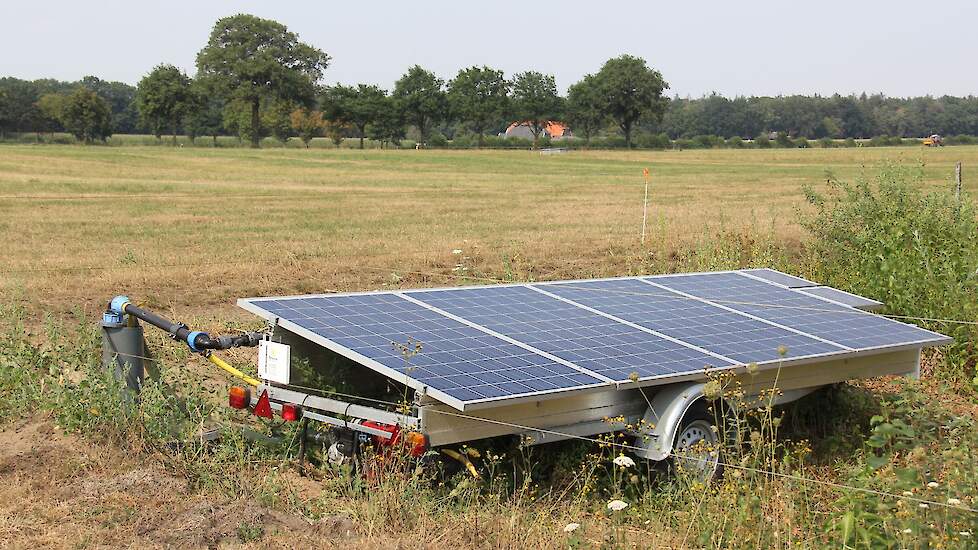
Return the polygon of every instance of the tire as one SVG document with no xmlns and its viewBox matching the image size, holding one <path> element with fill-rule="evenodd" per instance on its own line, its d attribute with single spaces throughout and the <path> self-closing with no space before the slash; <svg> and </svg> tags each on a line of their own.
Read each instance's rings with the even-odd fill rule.
<svg viewBox="0 0 978 550">
<path fill-rule="evenodd" d="M 675 435 L 670 462 L 674 475 L 687 476 L 691 479 L 706 482 L 721 476 L 723 468 L 721 463 L 722 443 L 714 416 L 700 403 L 695 403 L 683 416 Z M 684 455 L 690 458 L 683 459 Z"/>
</svg>

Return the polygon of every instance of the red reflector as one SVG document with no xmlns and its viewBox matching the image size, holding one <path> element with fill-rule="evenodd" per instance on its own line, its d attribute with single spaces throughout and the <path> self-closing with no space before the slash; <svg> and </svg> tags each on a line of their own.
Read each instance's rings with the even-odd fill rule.
<svg viewBox="0 0 978 550">
<path fill-rule="evenodd" d="M 273 414 L 267 392 L 265 389 L 262 393 L 253 411 L 256 416 L 272 419 L 273 418 Z"/>
<path fill-rule="evenodd" d="M 281 415 L 284 421 L 298 421 L 301 417 L 301 408 L 299 405 L 291 403 L 283 403 L 282 408 Z"/>
<path fill-rule="evenodd" d="M 232 386 L 229 390 L 228 402 L 230 407 L 237 409 L 244 409 L 250 406 L 251 399 L 250 394 L 250 390 L 247 388 L 239 386 Z"/>
</svg>

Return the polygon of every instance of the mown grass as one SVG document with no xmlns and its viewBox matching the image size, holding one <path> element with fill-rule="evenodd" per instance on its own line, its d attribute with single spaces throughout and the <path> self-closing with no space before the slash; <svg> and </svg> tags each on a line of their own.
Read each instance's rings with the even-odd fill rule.
<svg viewBox="0 0 978 550">
<path fill-rule="evenodd" d="M 969 331 L 953 357 L 932 356 L 924 383 L 888 383 L 876 392 L 848 385 L 802 402 L 782 420 L 779 409 L 754 412 L 725 458 L 731 465 L 721 482 L 709 485 L 656 475 L 646 467 L 614 467 L 614 448 L 570 443 L 543 449 L 482 449 L 492 472 L 483 484 L 460 476 L 441 483 L 400 465 L 373 481 L 319 465 L 312 473 L 320 481 L 314 494 L 298 496 L 285 477 L 295 446 L 257 447 L 230 432 L 218 445 L 203 445 L 193 439 L 202 426 L 245 420 L 218 405 L 227 385 L 184 350 L 150 331 L 151 347 L 164 364 L 160 378 L 147 386 L 138 404 L 118 399 L 118 386 L 100 371 L 95 323 L 106 299 L 123 292 L 201 328 L 219 330 L 254 321 L 230 308 L 234 298 L 246 295 L 453 284 L 484 279 L 523 280 L 770 265 L 852 286 L 872 277 L 873 247 L 852 254 L 820 254 L 798 221 L 818 211 L 805 206 L 802 183 L 824 192 L 827 170 L 850 181 L 868 165 L 890 157 L 919 165 L 919 178 L 903 178 L 902 198 L 922 190 L 947 189 L 953 161 L 978 157 L 978 148 L 909 151 L 905 149 L 639 152 L 593 152 L 544 157 L 524 152 L 216 150 L 0 146 L 0 234 L 5 238 L 0 353 L 0 416 L 6 419 L 46 410 L 63 429 L 127 449 L 140 460 L 158 460 L 188 480 L 194 489 L 249 498 L 311 518 L 349 517 L 363 544 L 397 541 L 456 547 L 938 547 L 967 547 L 978 524 L 960 506 L 975 507 L 978 434 L 972 422 Z M 931 296 L 948 296 L 925 311 L 956 316 L 973 311 L 960 303 L 974 300 L 974 284 L 967 274 L 951 292 L 933 290 L 973 268 L 973 224 L 946 231 L 927 231 L 913 242 L 941 245 L 958 259 L 944 263 L 952 273 L 917 270 L 914 250 L 894 255 L 896 273 L 922 278 L 908 293 L 891 295 L 898 313 L 912 314 Z M 869 226 L 886 236 L 888 221 L 852 215 L 813 229 L 823 247 Z M 652 231 L 646 248 L 639 244 L 642 166 L 653 168 Z M 910 218 L 913 231 L 951 220 L 941 203 Z M 241 525 L 237 537 L 244 543 L 266 538 L 261 525 Z M 901 250 L 903 234 L 873 241 Z M 614 514 L 605 506 L 614 498 L 630 504 Z M 736 399 L 737 389 L 718 379 L 719 391 Z"/>
<path fill-rule="evenodd" d="M 924 163 L 922 186 L 948 186 L 954 161 L 978 162 L 978 148 L 639 152 L 578 152 L 549 156 L 517 151 L 362 151 L 206 149 L 147 147 L 0 146 L 0 235 L 5 243 L 0 293 L 34 310 L 67 311 L 79 306 L 94 314 L 111 295 L 127 291 L 186 316 L 210 313 L 233 316 L 232 298 L 248 295 L 379 288 L 394 281 L 413 286 L 450 283 L 458 260 L 453 249 L 462 249 L 466 273 L 493 277 L 560 278 L 675 269 L 679 259 L 717 240 L 751 241 L 760 248 L 775 243 L 790 253 L 804 237 L 796 218 L 804 203 L 799 186 L 824 182 L 826 170 L 848 180 L 882 158 Z M 640 245 L 643 188 L 641 169 L 652 168 L 649 233 L 645 248 Z"/>
</svg>

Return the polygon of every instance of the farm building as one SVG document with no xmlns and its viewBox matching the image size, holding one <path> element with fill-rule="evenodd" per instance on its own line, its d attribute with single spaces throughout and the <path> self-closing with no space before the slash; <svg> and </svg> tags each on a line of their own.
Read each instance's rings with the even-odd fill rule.
<svg viewBox="0 0 978 550">
<path fill-rule="evenodd" d="M 568 126 L 564 123 L 556 121 L 548 121 L 548 122 L 542 133 L 542 137 L 547 137 L 551 139 L 560 139 L 573 137 L 573 134 Z M 517 121 L 510 124 L 505 131 L 501 135 L 508 138 L 513 137 L 517 138 L 532 139 L 533 135 L 529 122 L 525 121 Z"/>
</svg>

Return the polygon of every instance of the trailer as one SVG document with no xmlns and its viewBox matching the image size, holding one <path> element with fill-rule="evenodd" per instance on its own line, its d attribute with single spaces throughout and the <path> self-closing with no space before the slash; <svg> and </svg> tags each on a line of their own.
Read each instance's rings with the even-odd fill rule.
<svg viewBox="0 0 978 550">
<path fill-rule="evenodd" d="M 748 397 L 739 404 L 723 404 L 727 409 L 752 403 L 785 404 L 827 385 L 853 379 L 892 375 L 919 376 L 921 349 L 950 343 L 947 336 L 874 314 L 882 303 L 770 269 L 747 270 L 389 291 L 241 298 L 237 305 L 268 321 L 268 332 L 221 339 L 184 328 L 182 333 L 166 320 L 153 322 L 212 359 L 211 350 L 241 345 L 258 345 L 258 378 L 252 388 L 232 387 L 229 404 L 262 416 L 324 423 L 329 429 L 329 455 L 339 461 L 356 453 L 358 444 L 401 445 L 412 457 L 440 449 L 455 457 L 454 445 L 501 436 L 517 436 L 528 446 L 624 431 L 632 438 L 628 448 L 639 458 L 661 462 L 702 442 L 713 448 L 719 440 L 713 417 L 704 413 L 708 381 L 722 372 L 740 384 Z M 146 314 L 119 297 L 110 304 L 107 321 L 124 324 L 126 314 Z M 718 465 L 715 450 L 693 460 L 709 475 Z"/>
</svg>

